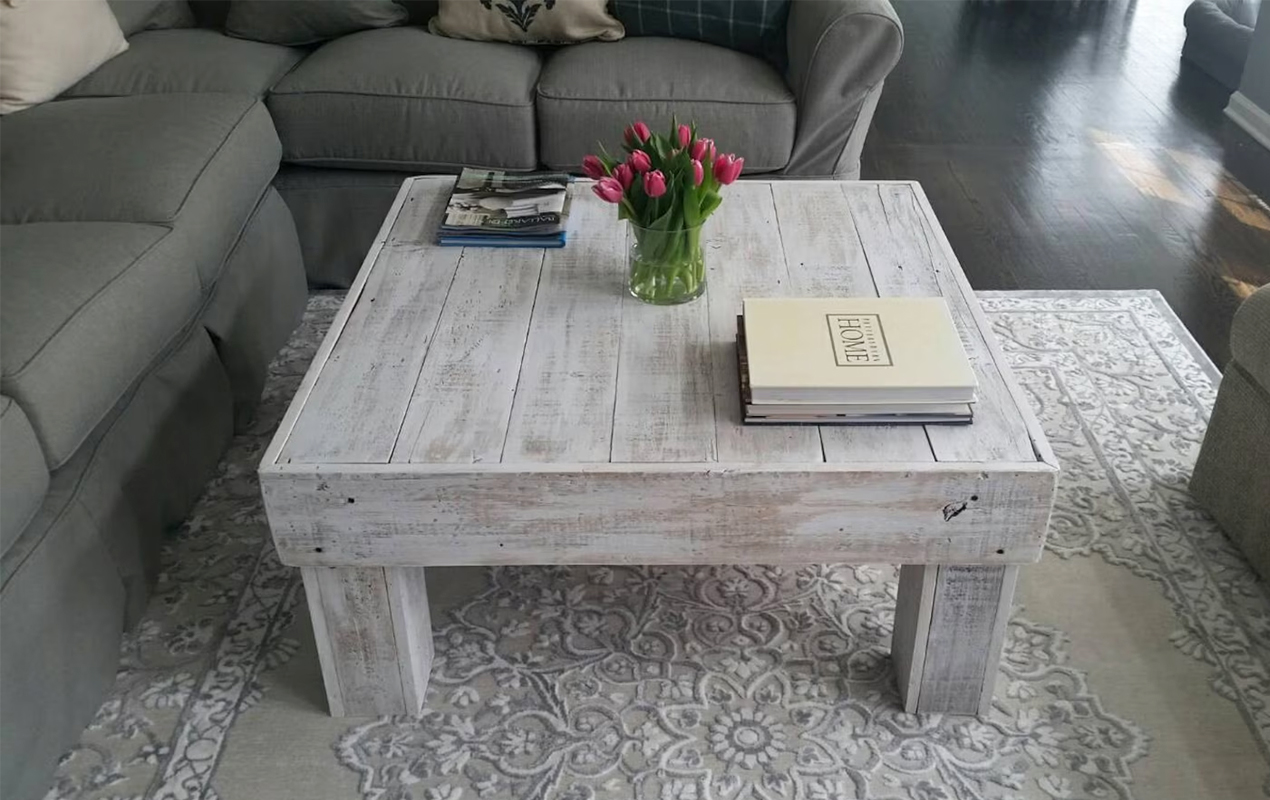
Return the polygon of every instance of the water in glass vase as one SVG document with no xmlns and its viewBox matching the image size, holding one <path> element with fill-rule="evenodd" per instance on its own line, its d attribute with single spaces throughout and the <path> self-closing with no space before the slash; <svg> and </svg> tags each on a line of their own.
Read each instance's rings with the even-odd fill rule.
<svg viewBox="0 0 1270 800">
<path fill-rule="evenodd" d="M 628 287 L 631 294 L 638 299 L 651 304 L 665 305 L 682 304 L 698 297 L 705 291 L 705 262 L 702 241 L 702 226 L 684 229 L 666 230 L 639 227 L 632 224 L 628 260 Z"/>
</svg>

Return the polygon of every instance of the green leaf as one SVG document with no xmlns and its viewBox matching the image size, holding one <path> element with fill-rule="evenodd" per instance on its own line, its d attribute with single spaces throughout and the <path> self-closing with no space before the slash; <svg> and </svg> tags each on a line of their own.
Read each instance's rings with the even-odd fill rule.
<svg viewBox="0 0 1270 800">
<path fill-rule="evenodd" d="M 711 190 L 706 195 L 701 204 L 701 219 L 703 220 L 715 211 L 722 202 L 722 198 L 718 193 Z"/>
</svg>

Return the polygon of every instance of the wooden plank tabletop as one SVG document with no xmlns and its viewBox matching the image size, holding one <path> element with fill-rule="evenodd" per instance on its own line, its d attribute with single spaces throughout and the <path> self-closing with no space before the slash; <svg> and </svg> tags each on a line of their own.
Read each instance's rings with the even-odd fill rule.
<svg viewBox="0 0 1270 800">
<path fill-rule="evenodd" d="M 445 249 L 433 243 L 453 177 L 424 177 L 407 180 L 264 460 L 264 466 L 429 464 L 533 470 L 536 465 L 738 465 L 793 469 L 818 464 L 909 467 L 922 464 L 1056 464 L 995 343 L 970 288 L 920 186 L 911 182 L 744 181 L 727 188 L 725 202 L 706 227 L 708 286 L 704 299 L 679 307 L 648 306 L 625 294 L 626 231 L 609 206 L 591 195 L 588 182 L 574 183 L 568 247 L 558 250 Z M 821 427 L 749 427 L 741 425 L 735 361 L 735 319 L 744 296 L 944 296 L 980 381 L 975 421 L 971 426 Z"/>
</svg>

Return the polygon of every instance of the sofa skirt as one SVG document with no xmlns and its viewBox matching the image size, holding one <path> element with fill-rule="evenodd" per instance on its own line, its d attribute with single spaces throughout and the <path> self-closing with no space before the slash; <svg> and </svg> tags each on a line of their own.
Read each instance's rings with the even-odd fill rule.
<svg viewBox="0 0 1270 800">
<path fill-rule="evenodd" d="M 206 330 L 195 323 L 176 346 L 130 392 L 65 466 L 56 471 L 41 509 L 4 556 L 0 608 L 0 702 L 6 722 L 0 730 L 0 797 L 33 800 L 45 792 L 57 761 L 91 720 L 115 677 L 122 631 L 139 618 L 159 569 L 159 548 L 165 530 L 180 523 L 203 489 L 231 435 L 231 395 L 227 377 Z"/>
<path fill-rule="evenodd" d="M 301 320 L 307 300 L 307 286 L 300 244 L 291 214 L 276 190 L 269 188 L 259 202 L 226 259 L 210 301 L 203 315 L 203 324 L 211 336 L 230 383 L 233 399 L 235 430 L 243 430 L 250 421 L 260 398 L 268 365 Z"/>
<path fill-rule="evenodd" d="M 415 173 L 296 167 L 284 165 L 275 178 L 274 185 L 290 209 L 301 244 L 309 285 L 315 288 L 346 288 L 351 284 L 403 182 Z"/>
<path fill-rule="evenodd" d="M 43 797 L 59 757 L 76 742 L 114 682 L 122 633 L 140 618 L 160 569 L 160 552 L 165 535 L 186 518 L 230 441 L 236 419 L 242 425 L 258 401 L 268 364 L 301 318 L 307 297 L 299 246 L 289 212 L 277 193 L 270 188 L 258 203 L 225 260 L 208 303 L 68 461 L 54 473 L 40 509 L 0 561 L 0 703 L 6 722 L 0 730 L 0 797 L 27 800 Z"/>
</svg>

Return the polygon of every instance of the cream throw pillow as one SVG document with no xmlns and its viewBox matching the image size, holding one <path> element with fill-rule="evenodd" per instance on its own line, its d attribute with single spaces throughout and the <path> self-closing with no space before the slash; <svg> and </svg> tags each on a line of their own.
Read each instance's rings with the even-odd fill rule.
<svg viewBox="0 0 1270 800">
<path fill-rule="evenodd" d="M 528 44 L 557 44 L 594 40 L 615 41 L 624 37 L 626 31 L 621 23 L 606 10 L 608 0 L 440 0 L 438 14 L 431 20 L 429 29 L 433 33 L 455 38 Z"/>
<path fill-rule="evenodd" d="M 8 114 L 52 99 L 110 59 L 126 50 L 128 45 L 117 21 L 106 0 L 0 0 L 0 114 Z"/>
</svg>

